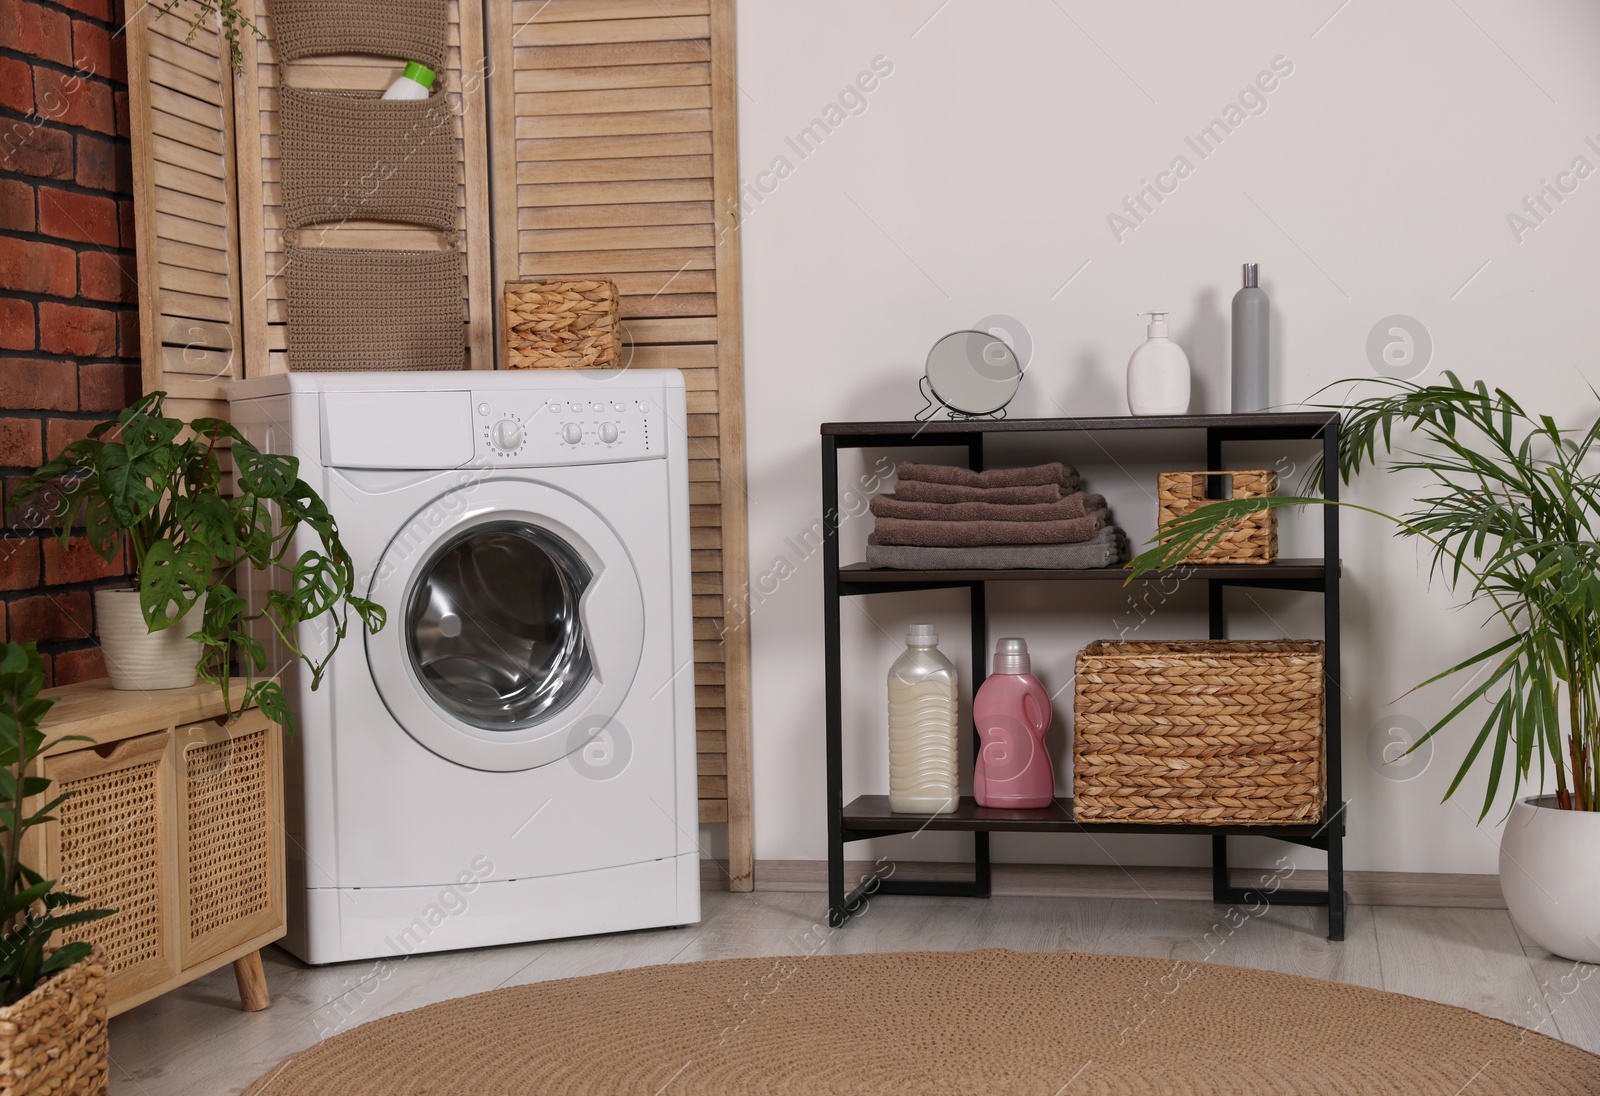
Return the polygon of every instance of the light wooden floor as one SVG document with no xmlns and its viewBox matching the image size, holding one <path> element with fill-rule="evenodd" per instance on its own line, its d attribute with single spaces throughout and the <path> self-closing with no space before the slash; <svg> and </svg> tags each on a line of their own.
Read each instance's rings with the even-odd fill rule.
<svg viewBox="0 0 1600 1096">
<path fill-rule="evenodd" d="M 230 967 L 116 1018 L 111 1025 L 113 1096 L 211 1096 L 238 1092 L 279 1060 L 309 1046 L 333 1030 L 446 999 L 501 987 L 661 963 L 774 955 L 997 947 L 1041 951 L 1079 951 L 1179 958 L 1261 968 L 1381 988 L 1466 1007 L 1600 1051 L 1600 978 L 1521 939 L 1504 910 L 1356 906 L 1344 944 L 1324 940 L 1323 915 L 1312 908 L 1272 908 L 1229 931 L 1224 908 L 1200 902 L 1009 897 L 980 900 L 884 896 L 843 929 L 828 931 L 821 922 L 826 897 L 812 893 L 760 892 L 752 894 L 706 893 L 702 923 L 684 928 L 409 958 L 383 970 L 368 962 L 309 969 L 274 947 L 265 956 L 274 1005 L 254 1015 L 240 1013 Z"/>
</svg>

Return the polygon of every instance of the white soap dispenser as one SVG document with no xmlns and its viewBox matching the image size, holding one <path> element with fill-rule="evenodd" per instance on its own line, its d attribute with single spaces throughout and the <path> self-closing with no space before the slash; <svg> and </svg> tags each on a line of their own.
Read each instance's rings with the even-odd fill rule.
<svg viewBox="0 0 1600 1096">
<path fill-rule="evenodd" d="M 1191 383 L 1189 362 L 1183 349 L 1169 338 L 1165 312 L 1140 313 L 1151 317 L 1147 332 L 1148 338 L 1135 351 L 1129 360 L 1127 378 L 1127 399 L 1131 414 L 1138 417 L 1186 414 L 1189 410 Z"/>
</svg>

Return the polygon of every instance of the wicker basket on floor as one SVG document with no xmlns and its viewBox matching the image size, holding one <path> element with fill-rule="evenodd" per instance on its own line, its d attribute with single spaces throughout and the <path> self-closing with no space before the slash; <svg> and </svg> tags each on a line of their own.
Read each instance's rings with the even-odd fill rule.
<svg viewBox="0 0 1600 1096">
<path fill-rule="evenodd" d="M 504 295 L 507 368 L 614 368 L 618 363 L 618 296 L 615 283 L 608 279 L 506 283 Z"/>
<path fill-rule="evenodd" d="M 1253 825 L 1320 822 L 1325 803 L 1324 703 L 1324 643 L 1320 641 L 1100 641 L 1083 648 L 1076 661 L 1074 756 L 1074 817 L 1079 821 Z"/>
<path fill-rule="evenodd" d="M 94 1096 L 108 1092 L 108 1048 L 106 998 L 108 976 L 103 953 L 96 947 L 89 957 L 59 973 L 14 1004 L 0 1009 L 0 1096 L 30 1096 L 44 1093 L 78 1096 Z"/>
<path fill-rule="evenodd" d="M 1232 499 L 1273 496 L 1277 491 L 1277 475 L 1272 470 L 1242 470 L 1238 471 L 1172 472 L 1158 474 L 1159 523 L 1190 513 L 1215 500 L 1205 497 L 1208 477 L 1232 477 Z M 1191 552 L 1183 561 L 1192 564 L 1264 564 L 1272 562 L 1277 556 L 1277 513 L 1275 509 L 1266 509 L 1249 515 L 1233 524 L 1208 550 Z"/>
</svg>

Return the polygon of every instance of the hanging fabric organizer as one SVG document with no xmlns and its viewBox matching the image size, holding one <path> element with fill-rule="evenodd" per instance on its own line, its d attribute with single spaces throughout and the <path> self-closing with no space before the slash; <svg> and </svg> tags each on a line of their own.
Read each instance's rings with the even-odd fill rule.
<svg viewBox="0 0 1600 1096">
<path fill-rule="evenodd" d="M 457 230 L 457 157 L 453 115 L 437 81 L 434 94 L 425 100 L 386 100 L 376 93 L 283 86 L 278 89 L 287 302 L 289 314 L 288 363 L 291 371 L 460 369 L 465 352 L 461 302 L 464 271 Z M 413 1 L 375 20 L 369 10 L 348 0 L 278 0 L 271 6 L 282 60 L 360 51 L 419 61 L 443 76 L 447 12 L 442 0 Z M 380 250 L 315 246 L 316 226 L 338 226 L 357 219 L 411 224 L 440 231 L 446 250 Z"/>
</svg>

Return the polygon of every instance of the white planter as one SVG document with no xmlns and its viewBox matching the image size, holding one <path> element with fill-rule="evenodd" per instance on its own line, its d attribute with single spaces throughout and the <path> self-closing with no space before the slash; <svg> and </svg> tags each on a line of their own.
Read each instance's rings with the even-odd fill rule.
<svg viewBox="0 0 1600 1096">
<path fill-rule="evenodd" d="M 1600 854 L 1600 812 L 1560 810 L 1554 806 L 1554 797 L 1532 797 L 1515 803 L 1503 831 L 1499 861 L 1500 885 L 1512 918 L 1530 938 L 1557 956 L 1589 963 L 1600 962 Z"/>
<path fill-rule="evenodd" d="M 141 612 L 138 589 L 96 589 L 94 598 L 97 629 L 108 673 L 114 688 L 124 690 L 153 690 L 181 688 L 193 685 L 197 679 L 196 666 L 203 652 L 199 643 L 186 637 L 197 630 L 204 611 L 205 597 L 201 596 L 181 621 L 158 632 L 150 633 Z"/>
</svg>

